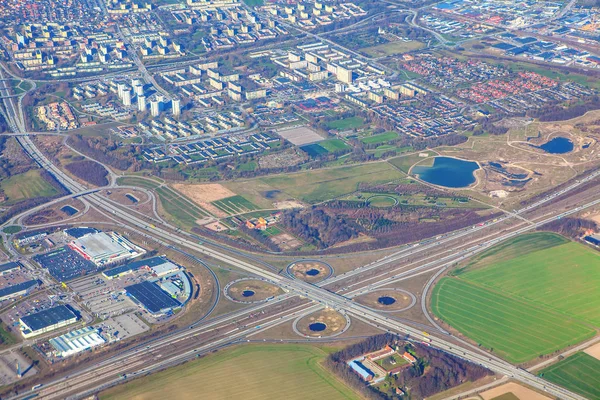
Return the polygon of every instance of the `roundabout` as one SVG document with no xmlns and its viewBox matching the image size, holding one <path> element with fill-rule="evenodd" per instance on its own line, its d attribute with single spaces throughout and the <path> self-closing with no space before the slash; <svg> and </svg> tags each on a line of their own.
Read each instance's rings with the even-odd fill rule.
<svg viewBox="0 0 600 400">
<path fill-rule="evenodd" d="M 263 302 L 272 297 L 277 296 L 283 293 L 283 290 L 276 286 L 268 282 L 259 279 L 249 278 L 243 278 L 230 282 L 224 287 L 223 291 L 226 298 L 233 302 L 247 304 L 258 303 Z"/>
<path fill-rule="evenodd" d="M 286 269 L 287 273 L 290 277 L 310 283 L 316 283 L 326 279 L 333 275 L 334 271 L 332 266 L 322 261 L 305 259 L 307 260 L 299 260 L 289 264 Z"/>
<path fill-rule="evenodd" d="M 300 336 L 307 338 L 328 338 L 335 337 L 342 334 L 350 327 L 351 323 L 350 319 L 348 316 L 330 308 L 326 308 L 309 314 L 302 315 L 293 322 L 293 331 Z"/>
<path fill-rule="evenodd" d="M 416 303 L 416 296 L 406 290 L 394 288 L 384 288 L 380 289 L 376 289 L 358 296 L 354 298 L 354 301 L 375 311 L 384 312 L 398 312 L 405 311 L 413 307 Z"/>
</svg>

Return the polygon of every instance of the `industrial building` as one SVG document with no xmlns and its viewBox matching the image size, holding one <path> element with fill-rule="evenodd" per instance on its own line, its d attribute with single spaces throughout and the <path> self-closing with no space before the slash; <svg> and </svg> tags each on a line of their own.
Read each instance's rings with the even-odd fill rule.
<svg viewBox="0 0 600 400">
<path fill-rule="evenodd" d="M 19 320 L 23 337 L 28 338 L 52 331 L 76 322 L 77 318 L 76 314 L 68 307 L 64 305 L 60 305 L 55 307 L 44 310 L 37 313 L 22 317 Z"/>
<path fill-rule="evenodd" d="M 103 266 L 126 259 L 134 258 L 144 253 L 144 250 L 139 248 L 123 237 L 113 232 L 100 232 L 84 236 L 73 241 L 68 246 L 77 252 L 87 260 L 91 261 L 97 266 Z"/>
<path fill-rule="evenodd" d="M 151 269 L 157 266 L 164 264 L 169 261 L 164 258 L 157 256 L 141 260 L 130 262 L 126 264 L 113 268 L 104 271 L 102 275 L 108 279 L 114 279 L 133 272 L 139 269 L 144 268 L 149 268 Z"/>
<path fill-rule="evenodd" d="M 49 340 L 50 345 L 54 348 L 53 352 L 56 356 L 64 358 L 81 352 L 103 344 L 107 341 L 101 337 L 97 329 L 90 327 L 85 327 L 80 329 L 69 332 L 65 334 Z"/>
<path fill-rule="evenodd" d="M 40 281 L 36 280 L 28 281 L 13 285 L 0 289 L 0 301 L 18 297 L 23 296 L 29 294 L 33 290 L 38 287 Z"/>
<path fill-rule="evenodd" d="M 0 265 L 0 276 L 2 276 L 18 270 L 23 266 L 18 261 L 16 262 L 11 262 Z"/>
<path fill-rule="evenodd" d="M 127 293 L 136 303 L 140 304 L 150 313 L 156 316 L 170 312 L 174 309 L 181 307 L 181 303 L 172 297 L 154 282 L 145 281 L 140 283 L 124 287 Z"/>
</svg>

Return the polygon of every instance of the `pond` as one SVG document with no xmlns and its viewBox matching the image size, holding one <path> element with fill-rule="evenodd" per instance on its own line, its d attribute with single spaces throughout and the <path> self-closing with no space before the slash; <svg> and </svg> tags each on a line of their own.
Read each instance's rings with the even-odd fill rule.
<svg viewBox="0 0 600 400">
<path fill-rule="evenodd" d="M 538 147 L 548 153 L 553 154 L 563 154 L 572 151 L 574 146 L 572 141 L 570 139 L 563 137 L 556 137 Z"/>
<path fill-rule="evenodd" d="M 319 270 L 312 268 L 314 269 L 311 269 L 307 271 L 306 270 L 306 275 L 313 276 L 315 276 L 319 274 L 320 272 Z"/>
<path fill-rule="evenodd" d="M 395 303 L 396 301 L 393 297 L 387 296 L 383 296 L 378 298 L 378 302 L 383 305 L 391 305 Z"/>
<path fill-rule="evenodd" d="M 326 324 L 319 322 L 314 322 L 316 323 L 312 323 L 309 325 L 309 329 L 314 332 L 321 332 L 325 330 L 326 328 Z"/>
<path fill-rule="evenodd" d="M 242 296 L 245 297 L 250 297 L 254 295 L 255 293 L 254 291 L 250 290 L 245 290 L 242 292 Z"/>
<path fill-rule="evenodd" d="M 473 172 L 479 169 L 479 165 L 475 162 L 448 157 L 435 157 L 432 166 L 418 166 L 413 167 L 411 172 L 424 181 L 436 185 L 453 188 L 458 188 L 467 187 L 477 181 Z"/>
</svg>

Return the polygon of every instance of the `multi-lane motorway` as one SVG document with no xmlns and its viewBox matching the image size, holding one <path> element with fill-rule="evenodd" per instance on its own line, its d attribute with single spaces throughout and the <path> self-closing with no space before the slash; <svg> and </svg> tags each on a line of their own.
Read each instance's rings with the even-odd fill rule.
<svg viewBox="0 0 600 400">
<path fill-rule="evenodd" d="M 51 382 L 47 382 L 38 391 L 42 398 L 61 398 L 68 394 L 80 396 L 123 378 L 116 375 L 125 370 L 132 374 L 141 374 L 172 364 L 189 357 L 247 337 L 269 327 L 289 320 L 302 313 L 325 306 L 345 312 L 353 317 L 385 330 L 406 334 L 417 340 L 433 340 L 431 345 L 547 392 L 553 396 L 565 399 L 580 399 L 584 398 L 497 358 L 466 346 L 457 345 L 446 335 L 432 337 L 413 327 L 353 301 L 352 298 L 367 290 L 393 283 L 410 275 L 425 271 L 444 268 L 482 251 L 497 243 L 562 217 L 599 204 L 600 200 L 595 200 L 561 214 L 550 216 L 534 223 L 523 226 L 522 221 L 518 221 L 519 227 L 467 247 L 461 246 L 443 257 L 406 269 L 401 273 L 390 275 L 390 271 L 375 279 L 363 279 L 362 285 L 343 294 L 326 290 L 327 285 L 365 274 L 373 276 L 381 268 L 395 264 L 405 257 L 434 252 L 441 245 L 473 233 L 472 229 L 461 231 L 435 242 L 419 247 L 406 247 L 401 251 L 360 269 L 330 279 L 319 285 L 312 285 L 268 270 L 236 254 L 232 255 L 224 248 L 215 248 L 205 244 L 200 244 L 190 235 L 161 222 L 149 223 L 148 219 L 122 208 L 68 176 L 46 158 L 27 135 L 21 114 L 14 105 L 12 98 L 2 98 L 10 126 L 16 132 L 25 133 L 17 139 L 26 152 L 43 168 L 54 175 L 71 193 L 87 193 L 84 200 L 122 222 L 125 227 L 163 243 L 198 254 L 202 254 L 267 280 L 285 289 L 289 294 L 275 300 L 277 303 L 287 301 L 292 297 L 305 297 L 309 303 L 297 304 L 258 323 L 219 331 L 218 335 L 206 336 L 201 344 L 170 357 L 158 356 L 157 351 L 173 344 L 175 340 L 190 340 L 208 332 L 220 323 L 230 327 L 242 315 L 229 315 L 213 321 L 206 321 L 191 329 L 168 336 L 143 348 L 127 350 L 96 365 Z M 595 173 L 557 193 L 514 213 L 517 215 L 549 203 L 557 197 L 595 178 Z M 7 90 L 6 83 L 0 83 L 0 96 Z M 501 223 L 514 216 L 509 215 L 494 223 Z M 269 308 L 275 306 L 271 301 L 263 306 Z"/>
</svg>

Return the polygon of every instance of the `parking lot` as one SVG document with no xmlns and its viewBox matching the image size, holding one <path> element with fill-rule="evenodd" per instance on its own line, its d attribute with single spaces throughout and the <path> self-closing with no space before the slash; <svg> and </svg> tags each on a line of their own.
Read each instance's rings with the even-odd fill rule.
<svg viewBox="0 0 600 400">
<path fill-rule="evenodd" d="M 1 289 L 34 279 L 29 273 L 26 269 L 22 268 L 20 270 L 14 271 L 1 276 L 0 277 L 0 289 Z"/>
<path fill-rule="evenodd" d="M 148 276 L 148 272 L 144 271 L 137 271 L 133 273 L 119 278 L 110 280 L 101 275 L 88 276 L 69 283 L 68 285 L 79 297 L 81 304 L 88 308 L 94 316 L 104 319 L 122 314 L 128 311 L 138 309 L 135 304 L 125 293 L 124 287 L 133 284 L 143 281 Z"/>
<path fill-rule="evenodd" d="M 17 351 L 13 351 L 0 355 L 0 385 L 3 386 L 14 382 L 20 379 L 17 375 L 17 362 L 23 378 L 28 378 L 36 374 L 37 374 L 37 369 L 32 365 L 32 361 L 28 359 L 18 352 Z"/>
<path fill-rule="evenodd" d="M 101 333 L 109 342 L 118 340 L 122 340 L 132 336 L 134 336 L 149 330 L 149 327 L 139 318 L 133 312 L 131 313 L 125 314 L 109 318 L 96 326 L 100 331 Z"/>
<path fill-rule="evenodd" d="M 19 331 L 19 318 L 56 306 L 59 299 L 56 295 L 50 298 L 47 294 L 41 294 L 35 295 L 17 304 L 2 314 L 1 318 L 3 322 L 17 332 Z"/>
<path fill-rule="evenodd" d="M 76 252 L 68 247 L 65 246 L 44 254 L 35 256 L 34 260 L 40 264 L 44 268 L 48 269 L 49 273 L 59 282 L 65 282 L 96 271 L 97 267 L 92 262 L 85 259 Z"/>
</svg>

